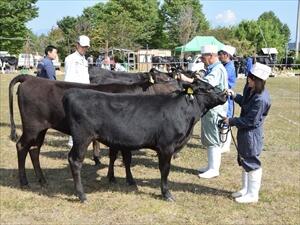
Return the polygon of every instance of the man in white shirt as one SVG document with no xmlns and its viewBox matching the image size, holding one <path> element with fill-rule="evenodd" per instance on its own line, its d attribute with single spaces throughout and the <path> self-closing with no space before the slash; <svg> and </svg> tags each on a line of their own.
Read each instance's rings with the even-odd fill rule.
<svg viewBox="0 0 300 225">
<path fill-rule="evenodd" d="M 87 36 L 83 35 L 80 35 L 78 39 L 76 45 L 76 51 L 70 55 L 65 58 L 65 76 L 64 81 L 83 83 L 89 84 L 88 63 L 89 62 L 85 59 L 85 55 L 87 51 L 90 46 L 90 40 Z"/>
<path fill-rule="evenodd" d="M 87 51 L 90 46 L 90 40 L 87 36 L 83 35 L 80 35 L 78 39 L 76 45 L 76 51 L 65 58 L 65 74 L 64 81 L 82 83 L 88 84 L 90 83 L 89 79 L 88 66 L 88 62 L 85 58 L 85 55 Z M 73 145 L 72 137 L 70 136 L 68 144 L 71 148 Z"/>
</svg>

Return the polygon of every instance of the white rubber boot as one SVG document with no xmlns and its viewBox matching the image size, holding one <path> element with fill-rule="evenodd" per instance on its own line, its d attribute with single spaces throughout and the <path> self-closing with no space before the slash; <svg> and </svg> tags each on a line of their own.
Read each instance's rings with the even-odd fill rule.
<svg viewBox="0 0 300 225">
<path fill-rule="evenodd" d="M 71 147 L 73 147 L 73 141 L 72 136 L 69 136 L 68 146 Z"/>
<path fill-rule="evenodd" d="M 212 147 L 208 147 L 207 152 L 208 161 L 208 165 L 206 167 L 200 168 L 198 170 L 199 173 L 203 173 L 209 170 L 209 165 L 212 160 L 211 158 L 211 154 L 208 152 L 211 150 L 208 150 Z"/>
<path fill-rule="evenodd" d="M 197 169 L 197 170 L 199 173 L 203 173 L 207 171 L 209 168 L 207 167 L 209 166 L 205 167 Z"/>
<path fill-rule="evenodd" d="M 259 192 L 261 184 L 262 170 L 260 167 L 259 169 L 252 171 L 251 170 L 248 174 L 248 184 L 247 193 L 244 195 L 235 199 L 238 203 L 253 203 L 258 202 L 259 196 Z"/>
<path fill-rule="evenodd" d="M 213 146 L 215 147 L 209 147 L 208 150 L 208 167 L 209 169 L 207 171 L 203 173 L 198 175 L 200 178 L 204 178 L 208 179 L 219 176 L 219 170 L 221 162 L 221 151 L 220 147 Z"/>
<path fill-rule="evenodd" d="M 242 189 L 237 192 L 233 193 L 232 192 L 232 197 L 236 198 L 239 197 L 240 197 L 246 194 L 247 193 L 248 183 L 248 173 L 245 171 L 243 171 L 242 176 Z"/>
<path fill-rule="evenodd" d="M 221 149 L 221 153 L 230 152 L 231 139 L 232 139 L 230 131 L 229 131 L 227 135 L 227 139 L 225 143 L 222 143 Z"/>
</svg>

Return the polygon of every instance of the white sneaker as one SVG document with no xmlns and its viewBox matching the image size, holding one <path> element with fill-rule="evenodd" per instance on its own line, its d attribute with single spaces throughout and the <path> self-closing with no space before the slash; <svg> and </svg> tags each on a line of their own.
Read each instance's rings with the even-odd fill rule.
<svg viewBox="0 0 300 225">
<path fill-rule="evenodd" d="M 240 197 L 246 194 L 247 193 L 248 181 L 248 173 L 244 171 L 243 170 L 242 177 L 242 189 L 237 192 L 233 193 L 232 192 L 232 197 L 236 198 L 239 197 Z"/>
<path fill-rule="evenodd" d="M 248 184 L 247 193 L 244 195 L 235 199 L 236 202 L 241 203 L 253 203 L 258 202 L 259 196 L 259 191 L 261 184 L 262 170 L 260 167 L 259 169 L 252 171 L 251 170 L 248 174 Z"/>
</svg>

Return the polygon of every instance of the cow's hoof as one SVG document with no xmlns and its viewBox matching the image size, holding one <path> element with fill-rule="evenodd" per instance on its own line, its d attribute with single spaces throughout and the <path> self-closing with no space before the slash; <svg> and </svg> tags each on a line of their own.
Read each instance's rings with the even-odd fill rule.
<svg viewBox="0 0 300 225">
<path fill-rule="evenodd" d="M 20 185 L 21 189 L 30 189 L 30 187 L 28 183 L 26 184 L 22 184 Z"/>
<path fill-rule="evenodd" d="M 95 166 L 100 167 L 101 165 L 101 163 L 98 157 L 94 157 L 93 159 L 95 163 Z"/>
<path fill-rule="evenodd" d="M 163 196 L 163 199 L 166 201 L 171 202 L 175 202 L 175 201 L 174 197 L 170 194 L 166 194 L 168 195 Z"/>
<path fill-rule="evenodd" d="M 30 188 L 29 184 L 27 180 L 21 180 L 20 182 L 20 186 L 22 189 L 26 189 Z"/>
<path fill-rule="evenodd" d="M 109 183 L 116 183 L 117 182 L 115 177 L 108 177 Z"/>
<path fill-rule="evenodd" d="M 40 179 L 39 182 L 42 188 L 43 187 L 47 187 L 48 185 L 47 181 L 44 179 Z"/>
<path fill-rule="evenodd" d="M 86 195 L 84 194 L 78 194 L 79 199 L 81 203 L 85 203 L 87 200 Z"/>
<path fill-rule="evenodd" d="M 179 157 L 179 153 L 174 153 L 173 155 L 173 159 L 178 159 Z"/>
<path fill-rule="evenodd" d="M 133 179 L 129 179 L 131 180 L 127 180 L 126 183 L 130 186 L 136 186 L 136 181 Z"/>
</svg>

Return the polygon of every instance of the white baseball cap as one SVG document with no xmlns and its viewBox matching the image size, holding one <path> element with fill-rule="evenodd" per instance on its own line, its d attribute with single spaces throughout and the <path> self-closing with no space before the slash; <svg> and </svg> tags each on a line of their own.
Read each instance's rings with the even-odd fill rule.
<svg viewBox="0 0 300 225">
<path fill-rule="evenodd" d="M 215 45 L 205 45 L 201 47 L 201 54 L 213 54 L 211 53 L 217 54 L 218 52 L 218 47 Z"/>
<path fill-rule="evenodd" d="M 254 64 L 250 71 L 250 73 L 259 78 L 263 80 L 266 80 L 269 76 L 271 73 L 271 68 L 268 66 L 257 62 L 257 63 Z"/>
<path fill-rule="evenodd" d="M 80 46 L 85 47 L 87 46 L 90 47 L 90 41 L 89 37 L 85 36 L 86 35 L 82 35 L 78 37 L 78 41 L 77 41 Z"/>
<path fill-rule="evenodd" d="M 232 46 L 228 45 L 224 45 L 221 49 L 221 51 L 223 51 L 227 53 L 232 56 L 235 54 L 236 50 L 236 48 Z"/>
</svg>

